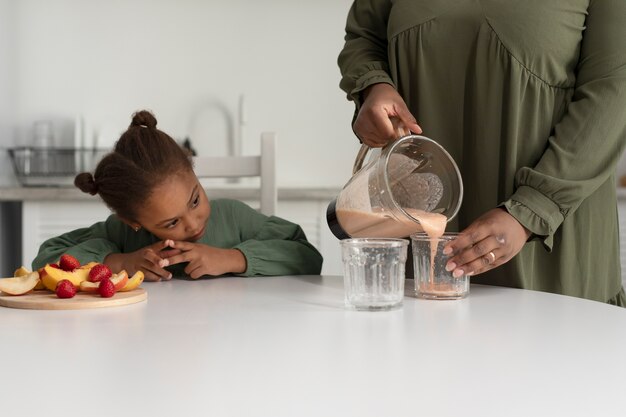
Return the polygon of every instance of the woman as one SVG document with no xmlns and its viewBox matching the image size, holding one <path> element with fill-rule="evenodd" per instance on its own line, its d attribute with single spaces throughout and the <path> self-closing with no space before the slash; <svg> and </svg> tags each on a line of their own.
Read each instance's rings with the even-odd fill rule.
<svg viewBox="0 0 626 417">
<path fill-rule="evenodd" d="M 421 132 L 442 144 L 459 164 L 465 187 L 465 198 L 460 213 L 451 226 L 462 230 L 461 236 L 448 247 L 453 256 L 447 266 L 456 275 L 469 272 L 475 282 L 560 293 L 625 306 L 626 298 L 621 284 L 616 199 L 615 168 L 626 142 L 626 2 L 618 0 L 528 1 L 466 1 L 356 0 L 349 11 L 344 47 L 338 59 L 342 75 L 341 87 L 357 105 L 353 128 L 360 140 L 371 146 L 382 146 L 395 138 L 390 118 L 397 118 L 414 132 Z"/>
</svg>

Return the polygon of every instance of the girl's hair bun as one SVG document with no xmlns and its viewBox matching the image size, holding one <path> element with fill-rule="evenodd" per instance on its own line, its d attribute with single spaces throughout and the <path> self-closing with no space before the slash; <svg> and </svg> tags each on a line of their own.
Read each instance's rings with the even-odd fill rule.
<svg viewBox="0 0 626 417">
<path fill-rule="evenodd" d="M 75 178 L 74 183 L 82 192 L 88 193 L 91 195 L 95 195 L 98 191 L 98 187 L 92 174 L 87 172 L 79 173 Z"/>
<path fill-rule="evenodd" d="M 157 123 L 156 119 L 152 113 L 146 110 L 142 110 L 133 114 L 131 125 L 129 126 L 139 126 L 148 128 L 152 129 L 156 128 Z"/>
</svg>

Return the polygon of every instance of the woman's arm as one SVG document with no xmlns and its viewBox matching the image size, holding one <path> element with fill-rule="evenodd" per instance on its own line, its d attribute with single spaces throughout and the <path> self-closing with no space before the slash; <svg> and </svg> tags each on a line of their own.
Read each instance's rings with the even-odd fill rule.
<svg viewBox="0 0 626 417">
<path fill-rule="evenodd" d="M 338 58 L 338 63 L 342 76 L 340 84 L 341 89 L 347 93 L 349 99 L 355 102 L 358 111 L 361 104 L 361 92 L 371 85 L 378 83 L 386 83 L 395 86 L 389 74 L 389 68 L 387 50 L 387 22 L 392 5 L 390 0 L 360 0 L 354 2 L 349 12 L 346 25 L 345 44 Z"/>
<path fill-rule="evenodd" d="M 543 238 L 547 249 L 551 248 L 554 234 L 566 217 L 577 209 L 580 204 L 614 174 L 617 163 L 626 145 L 626 24 L 626 2 L 619 0 L 592 0 L 589 7 L 578 66 L 575 91 L 566 113 L 549 139 L 547 148 L 535 166 L 520 169 L 516 176 L 517 190 L 503 206 L 527 229 Z"/>
</svg>

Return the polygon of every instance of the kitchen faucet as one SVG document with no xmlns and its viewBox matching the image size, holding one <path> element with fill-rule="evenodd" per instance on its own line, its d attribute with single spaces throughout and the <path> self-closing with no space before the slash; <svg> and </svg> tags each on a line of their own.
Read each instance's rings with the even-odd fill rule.
<svg viewBox="0 0 626 417">
<path fill-rule="evenodd" d="M 246 122 L 244 103 L 244 95 L 240 94 L 238 102 L 237 129 L 235 129 L 235 123 L 234 118 L 231 112 L 222 102 L 215 100 L 207 102 L 198 107 L 192 115 L 189 124 L 188 133 L 192 131 L 203 111 L 209 110 L 217 110 L 223 117 L 226 126 L 227 156 L 240 156 L 242 153 L 242 145 L 244 133 L 244 129 Z M 193 140 L 198 138 L 190 138 Z M 189 138 L 189 133 L 186 138 Z M 196 141 L 196 148 L 198 147 Z"/>
<path fill-rule="evenodd" d="M 244 133 L 244 129 L 246 122 L 244 95 L 241 93 L 238 100 L 237 129 L 235 129 L 235 123 L 233 115 L 229 109 L 221 102 L 217 100 L 208 101 L 197 107 L 195 111 L 190 118 L 188 130 L 189 133 L 185 139 L 187 146 L 191 147 L 191 141 L 199 138 L 191 138 L 189 137 L 202 113 L 207 110 L 216 110 L 224 119 L 226 127 L 226 138 L 227 156 L 242 156 L 242 145 Z M 228 178 L 226 182 L 235 183 L 239 182 L 240 178 Z M 198 141 L 196 140 L 194 148 L 198 149 Z"/>
</svg>

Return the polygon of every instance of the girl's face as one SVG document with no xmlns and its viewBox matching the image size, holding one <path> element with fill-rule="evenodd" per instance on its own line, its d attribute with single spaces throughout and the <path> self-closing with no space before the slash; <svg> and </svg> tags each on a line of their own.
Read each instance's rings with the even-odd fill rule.
<svg viewBox="0 0 626 417">
<path fill-rule="evenodd" d="M 211 209 L 205 191 L 192 171 L 184 171 L 174 176 L 155 188 L 148 200 L 141 206 L 138 221 L 141 226 L 162 240 L 171 239 L 177 241 L 187 241 L 194 242 L 200 239 L 205 232 L 205 228 Z"/>
</svg>

